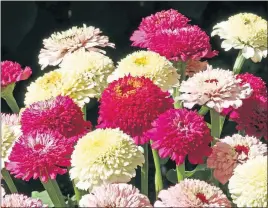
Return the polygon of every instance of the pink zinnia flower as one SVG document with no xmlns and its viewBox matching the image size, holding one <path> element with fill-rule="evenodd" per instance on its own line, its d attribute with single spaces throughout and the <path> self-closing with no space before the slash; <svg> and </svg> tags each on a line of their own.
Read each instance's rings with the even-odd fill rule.
<svg viewBox="0 0 268 208">
<path fill-rule="evenodd" d="M 171 10 L 165 10 L 156 13 L 147 17 L 143 18 L 138 28 L 138 30 L 134 31 L 134 32 L 129 40 L 133 41 L 132 46 L 137 46 L 143 48 L 148 48 L 150 40 L 151 37 L 154 36 L 157 31 L 161 29 L 173 29 L 183 27 L 187 25 L 190 20 L 188 18 L 181 14 L 177 11 L 173 9 L 169 9 Z"/>
<path fill-rule="evenodd" d="M 72 99 L 67 96 L 57 96 L 56 98 L 52 98 L 46 101 L 41 101 L 34 103 L 24 110 L 21 117 L 22 130 L 24 134 L 26 134 L 37 131 L 41 132 L 50 131 L 55 131 L 59 133 L 68 138 L 73 137 L 78 137 L 83 135 L 91 129 L 91 122 L 83 120 L 83 114 L 80 107 L 79 108 Z"/>
<path fill-rule="evenodd" d="M 238 134 L 234 134 L 232 137 L 228 136 L 222 139 L 213 146 L 213 150 L 212 154 L 208 158 L 207 163 L 207 167 L 214 169 L 214 176 L 220 183 L 224 184 L 229 181 L 233 174 L 233 172 L 237 165 L 245 163 L 248 159 L 253 159 L 258 156 L 262 156 L 267 155 L 267 146 L 261 142 L 255 137 L 246 136 L 242 136 Z"/>
<path fill-rule="evenodd" d="M 131 185 L 127 184 L 120 183 L 118 184 L 109 184 L 94 188 L 92 192 L 89 194 L 83 196 L 79 203 L 80 207 L 152 207 L 148 198 L 148 197 L 140 193 L 138 189 Z"/>
<path fill-rule="evenodd" d="M 188 26 L 186 27 L 173 29 L 163 29 L 159 31 L 153 36 L 152 36 L 148 45 L 148 49 L 152 51 L 156 52 L 170 60 L 177 61 L 186 61 L 190 59 L 193 60 L 199 60 L 202 58 L 211 58 L 217 55 L 219 53 L 216 51 L 212 51 L 210 43 L 209 44 L 210 39 L 208 35 L 197 26 Z"/>
<path fill-rule="evenodd" d="M 199 115 L 195 112 L 184 109 L 171 109 L 160 115 L 153 123 L 153 128 L 147 133 L 147 137 L 153 140 L 152 148 L 157 149 L 161 158 L 165 158 L 170 156 L 172 160 L 176 161 L 176 164 L 179 165 L 183 163 L 187 155 L 190 162 L 194 164 L 198 164 L 203 163 L 203 156 L 210 156 L 212 149 L 208 146 L 212 139 L 210 135 L 210 131 L 203 117 Z"/>
<path fill-rule="evenodd" d="M 158 198 L 160 199 L 155 202 L 154 207 L 231 207 L 231 203 L 221 190 L 217 187 L 209 184 L 204 181 L 202 181 L 195 179 L 186 179 L 178 184 L 169 188 L 170 189 L 160 191 Z"/>
<path fill-rule="evenodd" d="M 20 178 L 23 180 L 28 181 L 32 178 L 35 179 L 40 178 L 40 181 L 47 182 L 49 178 L 54 179 L 56 178 L 57 174 L 63 175 L 67 172 L 67 167 L 70 166 L 70 157 L 72 153 L 73 149 L 74 142 L 65 138 L 60 134 L 56 132 L 51 132 L 41 133 L 37 133 L 30 135 L 22 135 L 19 139 L 15 144 L 9 157 L 9 161 L 6 166 L 7 170 L 9 170 L 11 174 L 14 174 L 16 178 Z"/>
<path fill-rule="evenodd" d="M 267 90 L 265 82 L 260 78 L 253 75 L 249 73 L 240 74 L 235 77 L 242 82 L 239 84 L 242 85 L 249 84 L 253 91 L 250 97 L 244 100 L 242 106 L 237 109 L 231 108 L 225 108 L 222 113 L 226 115 L 230 114 L 230 118 L 237 123 L 236 130 L 244 130 L 248 135 L 253 136 L 260 137 L 264 136 L 267 141 L 267 121 L 268 123 L 267 116 Z"/>
<path fill-rule="evenodd" d="M 25 69 L 23 70 L 20 64 L 10 61 L 2 61 L 1 64 L 1 86 L 2 90 L 9 85 L 15 83 L 19 81 L 28 79 L 32 73 L 32 71 L 30 67 L 25 67 Z"/>
<path fill-rule="evenodd" d="M 144 133 L 151 128 L 151 122 L 155 120 L 160 114 L 173 107 L 173 100 L 168 92 L 164 92 L 149 79 L 150 78 L 126 76 L 111 83 L 104 91 L 100 100 L 100 106 L 98 124 L 99 122 L 98 128 L 120 128 L 120 129 L 134 138 L 136 144 L 143 144 L 149 141 L 144 135 Z"/>
<path fill-rule="evenodd" d="M 36 199 L 26 196 L 22 194 L 18 194 L 17 193 L 13 194 L 5 195 L 1 201 L 1 207 L 4 208 L 11 208 L 18 207 L 16 208 L 29 207 L 35 207 L 39 208 L 44 207 L 48 207 L 48 205 L 43 204 L 41 200 L 40 199 Z"/>
</svg>

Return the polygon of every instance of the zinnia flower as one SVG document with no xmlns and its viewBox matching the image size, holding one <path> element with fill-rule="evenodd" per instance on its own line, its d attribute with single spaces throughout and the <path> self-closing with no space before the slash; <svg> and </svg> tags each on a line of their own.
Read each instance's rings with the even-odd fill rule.
<svg viewBox="0 0 268 208">
<path fill-rule="evenodd" d="M 89 102 L 91 98 L 99 98 L 101 94 L 103 89 L 107 86 L 107 78 L 112 72 L 114 68 L 112 60 L 105 56 L 99 53 L 95 52 L 86 52 L 82 50 L 73 53 L 65 58 L 61 65 L 61 69 L 56 70 L 47 73 L 40 77 L 27 88 L 27 92 L 25 96 L 25 104 L 26 106 L 38 101 L 43 101 L 59 95 L 68 96 L 74 100 L 79 106 L 79 107 L 83 107 L 85 103 Z"/>
<path fill-rule="evenodd" d="M 148 142 L 148 138 L 144 137 L 144 133 L 151 128 L 151 122 L 155 120 L 160 114 L 173 107 L 173 101 L 168 92 L 164 92 L 149 79 L 142 77 L 135 77 L 127 76 L 111 83 L 104 91 L 100 100 L 100 106 L 98 122 L 99 123 L 98 128 L 116 128 L 118 127 L 133 138 L 138 145 Z"/>
<path fill-rule="evenodd" d="M 140 194 L 139 190 L 133 186 L 128 184 L 118 183 L 120 184 L 111 184 L 103 185 L 100 187 L 95 187 L 91 193 L 83 196 L 80 201 L 79 204 L 80 207 L 152 207 L 149 200 L 147 196 Z"/>
<path fill-rule="evenodd" d="M 186 81 L 183 81 L 179 89 L 182 94 L 175 99 L 182 100 L 185 108 L 192 108 L 196 104 L 200 105 L 204 105 L 217 111 L 217 112 L 221 112 L 225 108 L 232 107 L 237 108 L 242 105 L 242 100 L 250 96 L 252 92 L 249 84 L 240 85 L 241 80 L 236 78 L 232 71 L 225 70 L 217 68 L 218 69 L 213 69 L 212 66 L 208 66 L 207 70 L 198 73 L 193 76 Z"/>
<path fill-rule="evenodd" d="M 267 182 L 268 184 L 267 177 L 267 156 L 259 156 L 254 159 L 249 160 L 244 164 L 239 166 L 234 170 L 234 174 L 229 181 L 228 188 L 234 203 L 239 207 L 267 207 Z"/>
<path fill-rule="evenodd" d="M 1 95 L 3 98 L 13 92 L 16 82 L 28 79 L 32 73 L 32 71 L 30 67 L 25 67 L 25 69 L 22 69 L 21 65 L 15 62 L 9 61 L 2 61 L 1 64 Z"/>
<path fill-rule="evenodd" d="M 43 69 L 49 65 L 55 66 L 59 64 L 67 54 L 70 54 L 82 48 L 88 51 L 100 52 L 105 54 L 104 50 L 99 49 L 99 47 L 106 47 L 108 46 L 113 48 L 116 46 L 112 43 L 109 43 L 109 37 L 101 35 L 102 31 L 99 29 L 92 26 L 87 27 L 85 24 L 80 28 L 76 27 L 72 27 L 72 28 L 66 31 L 58 32 L 54 33 L 48 38 L 43 40 L 44 49 L 42 48 L 38 57 L 39 59 L 39 64 L 43 67 L 40 69 Z"/>
<path fill-rule="evenodd" d="M 187 61 L 186 64 L 185 74 L 190 77 L 191 77 L 195 74 L 201 71 L 203 71 L 207 69 L 208 63 L 209 62 L 205 61 L 192 60 L 191 59 Z"/>
<path fill-rule="evenodd" d="M 138 30 L 134 31 L 134 32 L 129 40 L 133 41 L 132 46 L 137 46 L 143 48 L 148 48 L 148 43 L 150 42 L 150 38 L 155 35 L 156 32 L 161 29 L 173 29 L 183 27 L 187 25 L 190 20 L 186 17 L 177 11 L 173 9 L 169 9 L 171 10 L 165 10 L 156 13 L 147 17 L 143 18 L 138 28 Z"/>
<path fill-rule="evenodd" d="M 158 86 L 165 91 L 170 89 L 174 86 L 179 84 L 179 80 L 180 76 L 176 71 L 171 62 L 170 62 L 165 58 L 154 52 L 148 51 L 139 51 L 128 55 L 128 56 L 120 61 L 116 69 L 109 78 L 110 81 L 113 81 L 123 77 L 129 75 L 129 74 L 134 77 L 139 77 L 143 76 L 150 79 Z"/>
<path fill-rule="evenodd" d="M 64 136 L 68 138 L 73 137 L 78 137 L 83 135 L 91 129 L 91 123 L 84 120 L 83 115 L 81 108 L 76 105 L 73 100 L 66 96 L 57 96 L 56 98 L 52 98 L 46 101 L 42 101 L 34 103 L 24 110 L 21 117 L 22 129 L 23 133 L 27 134 L 38 131 L 41 132 L 52 131 L 56 131 Z"/>
<path fill-rule="evenodd" d="M 229 17 L 227 21 L 220 22 L 213 27 L 213 31 L 211 35 L 213 36 L 218 35 L 222 39 L 224 39 L 221 46 L 226 52 L 232 48 L 237 49 L 242 49 L 242 55 L 247 59 L 251 58 L 253 62 L 261 62 L 262 58 L 266 58 L 267 54 L 267 21 L 256 15 L 251 13 L 239 13 L 239 14 Z"/>
<path fill-rule="evenodd" d="M 164 29 L 157 31 L 155 35 L 151 37 L 148 45 L 148 49 L 152 51 L 156 52 L 170 60 L 177 61 L 198 60 L 202 58 L 211 58 L 217 55 L 219 53 L 216 51 L 212 51 L 210 43 L 209 44 L 210 39 L 208 35 L 197 26 L 189 26 L 172 30 L 173 29 Z"/>
<path fill-rule="evenodd" d="M 5 166 L 5 162 L 7 162 L 14 143 L 20 137 L 21 133 L 21 128 L 19 118 L 17 114 L 9 114 L 1 113 L 1 164 L 2 164 L 1 168 L 4 168 Z"/>
<path fill-rule="evenodd" d="M 125 183 L 130 181 L 132 177 L 135 177 L 135 168 L 142 165 L 144 162 L 144 157 L 142 152 L 133 142 L 132 138 L 118 129 L 98 129 L 89 133 L 80 139 L 78 141 L 73 152 L 71 162 L 72 167 L 70 171 L 70 178 L 75 180 L 76 185 L 79 189 L 91 191 L 93 187 L 111 183 Z"/>
<path fill-rule="evenodd" d="M 43 207 L 48 207 L 48 205 L 41 203 L 43 202 L 39 199 L 35 199 L 22 194 L 18 194 L 17 193 L 13 194 L 5 195 L 1 201 L 1 208 L 14 208 L 14 207 L 18 208 L 27 207 L 34 207 L 38 208 Z"/>
<path fill-rule="evenodd" d="M 245 84 L 249 84 L 253 90 L 253 92 L 249 98 L 243 100 L 243 105 L 237 109 L 231 108 L 231 107 L 223 110 L 222 114 L 227 115 L 230 113 L 230 118 L 237 123 L 236 129 L 240 130 L 244 130 L 248 135 L 253 136 L 260 137 L 264 136 L 267 141 L 267 90 L 265 82 L 260 78 L 248 73 L 240 74 L 236 76 L 237 79 L 241 79 L 243 81 L 239 84 L 241 85 Z"/>
<path fill-rule="evenodd" d="M 61 175 L 67 172 L 66 167 L 70 166 L 70 156 L 73 150 L 73 141 L 66 139 L 61 135 L 56 132 L 47 132 L 45 133 L 37 133 L 30 135 L 22 135 L 15 144 L 9 157 L 9 161 L 6 166 L 6 169 L 10 171 L 10 173 L 15 175 L 16 178 L 20 178 L 23 180 L 28 181 L 32 178 L 35 179 L 40 178 L 40 181 L 47 182 L 49 178 L 54 179 L 56 178 L 57 174 Z"/>
<path fill-rule="evenodd" d="M 231 203 L 221 190 L 217 187 L 209 184 L 204 181 L 202 181 L 195 179 L 185 179 L 178 184 L 160 192 L 158 196 L 159 200 L 155 201 L 154 207 L 231 207 Z"/>
<path fill-rule="evenodd" d="M 179 165 L 183 163 L 187 155 L 190 162 L 196 164 L 203 163 L 203 157 L 211 155 L 211 149 L 209 146 L 209 144 L 212 140 L 209 129 L 206 124 L 203 117 L 199 115 L 195 112 L 184 109 L 171 109 L 160 115 L 152 124 L 153 128 L 149 131 L 148 131 L 146 136 L 152 140 L 153 140 L 152 148 L 157 149 L 161 158 L 165 158 L 169 156 L 172 160 L 176 161 L 176 164 Z"/>
</svg>

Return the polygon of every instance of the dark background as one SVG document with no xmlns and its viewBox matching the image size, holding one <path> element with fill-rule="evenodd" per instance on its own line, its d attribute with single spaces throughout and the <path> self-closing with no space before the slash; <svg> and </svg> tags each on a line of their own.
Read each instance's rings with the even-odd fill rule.
<svg viewBox="0 0 268 208">
<path fill-rule="evenodd" d="M 115 63 L 133 51 L 138 49 L 130 46 L 129 38 L 134 30 L 137 28 L 142 18 L 158 11 L 174 8 L 192 20 L 191 23 L 199 26 L 210 35 L 215 24 L 226 19 L 230 16 L 242 12 L 252 12 L 262 17 L 267 20 L 267 2 L 259 2 L 255 1 L 247 2 L 220 2 L 216 1 L 210 2 L 205 1 L 201 2 L 187 1 L 189 2 L 149 1 L 115 2 L 103 1 L 81 2 L 77 1 L 69 2 L 33 2 L 1 2 L 1 60 L 7 60 L 16 61 L 24 66 L 30 66 L 33 71 L 31 78 L 25 81 L 19 82 L 15 88 L 14 95 L 17 100 L 19 106 L 23 108 L 23 101 L 27 86 L 38 77 L 49 70 L 41 71 L 38 62 L 38 55 L 42 45 L 42 40 L 50 36 L 53 32 L 58 31 L 66 30 L 73 26 L 81 27 L 83 23 L 101 28 L 103 34 L 109 36 L 111 42 L 116 43 L 116 49 L 111 49 L 107 48 L 107 55 L 113 59 Z M 228 52 L 223 51 L 220 46 L 221 42 L 217 36 L 211 39 L 212 48 L 219 51 L 219 55 L 211 60 L 207 60 L 215 67 L 232 68 L 234 62 L 238 52 L 237 50 L 232 50 Z M 267 82 L 267 58 L 257 65 L 250 61 L 246 61 L 243 68 L 243 72 L 251 72 L 261 77 Z M 31 187 L 24 182 L 16 179 L 16 183 L 20 185 L 19 190 L 29 194 L 33 190 L 42 189 L 38 181 L 31 182 Z M 88 119 L 95 124 L 97 118 L 98 106 L 94 105 L 88 111 Z M 61 187 L 65 193 L 70 192 L 67 187 L 71 184 L 63 177 L 59 177 Z M 2 112 L 10 112 L 5 102 L 1 98 Z M 223 134 L 233 131 L 233 126 L 227 127 Z"/>
</svg>

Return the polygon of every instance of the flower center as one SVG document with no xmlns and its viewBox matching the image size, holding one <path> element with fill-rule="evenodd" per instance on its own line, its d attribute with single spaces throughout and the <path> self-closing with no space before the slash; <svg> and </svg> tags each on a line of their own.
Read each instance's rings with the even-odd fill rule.
<svg viewBox="0 0 268 208">
<path fill-rule="evenodd" d="M 37 144 L 35 145 L 34 146 L 34 150 L 38 150 L 37 151 L 42 149 L 46 146 L 42 144 Z"/>
<path fill-rule="evenodd" d="M 235 150 L 239 155 L 243 153 L 242 152 L 247 155 L 248 155 L 249 149 L 249 148 L 243 145 L 237 145 L 236 147 L 235 145 Z"/>
<path fill-rule="evenodd" d="M 197 192 L 196 197 L 202 201 L 204 203 L 208 204 L 208 200 L 207 200 L 205 195 L 202 193 L 198 193 Z"/>
<path fill-rule="evenodd" d="M 61 80 L 61 74 L 57 72 L 49 74 L 49 76 L 44 76 L 43 79 L 39 80 L 39 85 L 43 86 L 41 87 L 45 89 L 49 88 L 49 85 L 53 84 L 51 85 L 54 85 L 59 81 Z"/>
<path fill-rule="evenodd" d="M 147 64 L 148 62 L 147 57 L 139 57 L 141 58 L 136 58 L 134 62 L 135 64 L 139 66 L 143 66 Z"/>
<path fill-rule="evenodd" d="M 131 79 L 129 80 L 128 80 L 127 84 L 123 85 L 124 86 L 116 85 L 114 89 L 116 93 L 116 95 L 117 95 L 121 97 L 128 97 L 128 96 L 136 93 L 137 88 L 139 88 L 143 85 L 142 84 L 140 81 Z"/>
<path fill-rule="evenodd" d="M 219 81 L 216 79 L 209 79 L 204 81 L 207 83 L 216 83 L 216 85 Z"/>
</svg>

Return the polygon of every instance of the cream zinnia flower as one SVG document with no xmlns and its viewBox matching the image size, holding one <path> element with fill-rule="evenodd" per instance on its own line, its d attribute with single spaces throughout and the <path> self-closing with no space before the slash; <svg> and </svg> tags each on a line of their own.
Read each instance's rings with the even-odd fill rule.
<svg viewBox="0 0 268 208">
<path fill-rule="evenodd" d="M 250 96 L 252 92 L 249 83 L 242 86 L 239 84 L 241 80 L 236 78 L 233 72 L 228 70 L 219 69 L 219 68 L 213 70 L 212 66 L 208 66 L 207 70 L 199 72 L 192 77 L 187 80 L 188 81 L 183 81 L 179 89 L 181 95 L 174 100 L 181 100 L 186 108 L 192 108 L 196 104 L 200 105 L 204 105 L 217 111 L 217 112 L 221 112 L 225 108 L 231 107 L 236 108 L 240 107 L 242 104 L 242 100 Z"/>
<path fill-rule="evenodd" d="M 267 156 L 259 156 L 254 159 L 248 161 L 242 165 L 238 166 L 234 171 L 234 174 L 229 181 L 228 188 L 234 203 L 239 207 L 267 207 L 267 187 L 268 183 L 267 178 Z"/>
<path fill-rule="evenodd" d="M 94 188 L 92 192 L 83 196 L 80 201 L 79 204 L 80 207 L 135 207 L 152 207 L 148 198 L 148 197 L 140 193 L 138 189 L 131 185 L 122 183 L 118 183 L 120 184 L 113 184 L 103 185 L 99 187 Z"/>
<path fill-rule="evenodd" d="M 217 24 L 213 27 L 214 31 L 212 32 L 212 36 L 217 35 L 222 39 L 224 39 L 221 46 L 227 51 L 232 48 L 237 49 L 242 49 L 243 56 L 247 59 L 251 58 L 253 62 L 260 62 L 262 59 L 267 57 L 267 21 L 256 15 L 251 13 L 241 13 L 236 15 L 232 16 L 226 21 L 221 22 Z"/>
<path fill-rule="evenodd" d="M 136 174 L 135 169 L 136 168 L 144 163 L 144 157 L 142 151 L 134 143 L 132 138 L 118 129 L 98 129 L 89 133 L 80 139 L 79 139 L 77 144 L 71 157 L 71 164 L 70 177 L 75 180 L 76 185 L 79 189 L 92 191 L 90 190 L 94 187 L 101 186 L 102 184 L 121 183 L 129 182 Z"/>
<path fill-rule="evenodd" d="M 21 136 L 21 127 L 18 115 L 16 114 L 7 114 L 1 113 L 1 161 L 2 165 L 1 168 L 4 168 L 5 164 L 8 160 L 8 158 L 12 149 L 13 145 L 17 139 Z"/>
<path fill-rule="evenodd" d="M 152 80 L 155 84 L 161 88 L 166 91 L 179 84 L 179 80 L 180 76 L 176 71 L 171 62 L 166 59 L 165 57 L 161 56 L 157 53 L 150 51 L 137 51 L 127 56 L 119 62 L 117 68 L 113 73 L 108 79 L 109 83 L 130 74 L 132 76 L 136 76 L 140 77 L 143 76 Z"/>
<path fill-rule="evenodd" d="M 101 35 L 102 31 L 99 29 L 92 26 L 87 27 L 85 24 L 80 28 L 76 27 L 72 27 L 72 28 L 66 31 L 58 32 L 52 34 L 48 39 L 44 39 L 43 42 L 44 48 L 41 49 L 39 56 L 39 63 L 42 67 L 42 69 L 49 65 L 55 66 L 59 64 L 63 59 L 65 55 L 72 53 L 77 50 L 83 48 L 89 51 L 93 51 L 103 53 L 105 54 L 105 51 L 98 48 L 99 47 L 106 47 L 108 46 L 113 48 L 116 46 L 112 43 L 109 43 L 109 37 Z"/>
<path fill-rule="evenodd" d="M 106 56 L 100 53 L 96 52 L 87 52 L 84 50 L 80 50 L 66 56 L 66 57 L 60 65 L 60 69 L 49 72 L 45 74 L 34 82 L 27 88 L 27 92 L 25 96 L 25 105 L 29 105 L 37 101 L 43 101 L 59 95 L 71 97 L 80 107 L 89 102 L 91 98 L 99 98 L 103 90 L 107 85 L 107 77 L 111 74 L 114 69 L 114 66 L 112 60 Z"/>
</svg>

